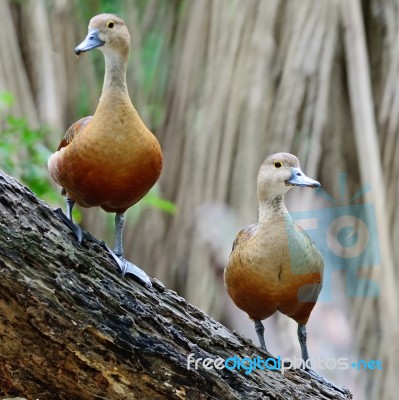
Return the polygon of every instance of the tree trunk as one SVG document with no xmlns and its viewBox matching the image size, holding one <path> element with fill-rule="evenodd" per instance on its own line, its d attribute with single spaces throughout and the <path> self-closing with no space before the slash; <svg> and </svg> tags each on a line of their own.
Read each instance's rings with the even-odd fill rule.
<svg viewBox="0 0 399 400">
<path fill-rule="evenodd" d="M 147 288 L 128 277 L 123 278 L 97 240 L 90 238 L 80 245 L 51 209 L 27 189 L 8 176 L 0 173 L 0 390 L 1 396 L 23 396 L 29 399 L 206 399 L 210 398 L 223 399 L 252 398 L 339 399 L 352 398 L 348 390 L 325 384 L 302 371 L 286 371 L 284 376 L 278 371 L 255 371 L 248 375 L 242 371 L 231 371 L 227 369 L 187 369 L 187 355 L 193 353 L 195 358 L 226 358 L 236 355 L 240 357 L 269 356 L 249 341 L 227 329 L 154 279 L 152 288 Z"/>
</svg>

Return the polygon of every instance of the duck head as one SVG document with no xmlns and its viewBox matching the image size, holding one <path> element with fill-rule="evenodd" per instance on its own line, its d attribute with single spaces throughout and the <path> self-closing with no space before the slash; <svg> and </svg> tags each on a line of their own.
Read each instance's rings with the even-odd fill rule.
<svg viewBox="0 0 399 400">
<path fill-rule="evenodd" d="M 91 18 L 88 28 L 88 34 L 82 43 L 79 44 L 75 49 L 75 53 L 78 55 L 93 49 L 98 48 L 105 54 L 121 54 L 127 57 L 129 51 L 130 39 L 130 34 L 123 20 L 115 14 L 101 14 Z"/>
<path fill-rule="evenodd" d="M 268 198 L 272 196 L 283 196 L 290 188 L 295 186 L 315 188 L 321 187 L 319 182 L 306 176 L 302 171 L 297 157 L 288 153 L 277 153 L 267 157 L 263 162 L 260 168 L 257 180 L 258 197 L 260 200 Z"/>
</svg>

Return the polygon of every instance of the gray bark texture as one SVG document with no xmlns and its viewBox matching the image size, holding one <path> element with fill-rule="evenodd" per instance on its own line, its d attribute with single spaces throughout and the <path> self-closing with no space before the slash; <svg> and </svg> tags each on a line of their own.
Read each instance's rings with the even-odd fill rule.
<svg viewBox="0 0 399 400">
<path fill-rule="evenodd" d="M 347 389 L 327 385 L 303 371 L 287 371 L 284 376 L 278 371 L 255 371 L 248 375 L 241 371 L 210 369 L 187 370 L 187 355 L 191 353 L 200 358 L 214 358 L 270 356 L 250 342 L 209 317 L 154 279 L 152 288 L 147 288 L 129 277 L 122 277 L 112 259 L 96 239 L 90 238 L 79 245 L 69 230 L 57 217 L 53 210 L 30 191 L 12 178 L 0 172 L 0 398 L 18 397 L 29 399 L 290 399 L 347 399 L 352 397 Z"/>
</svg>

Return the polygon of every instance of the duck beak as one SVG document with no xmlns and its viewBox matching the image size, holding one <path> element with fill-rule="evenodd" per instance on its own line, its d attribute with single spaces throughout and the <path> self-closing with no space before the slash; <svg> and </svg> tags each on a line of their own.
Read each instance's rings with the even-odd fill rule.
<svg viewBox="0 0 399 400">
<path fill-rule="evenodd" d="M 97 29 L 90 29 L 87 36 L 82 43 L 81 43 L 74 49 L 75 53 L 79 56 L 82 53 L 99 47 L 104 45 L 105 43 L 104 41 L 100 39 L 99 34 L 99 30 Z"/>
<path fill-rule="evenodd" d="M 291 177 L 287 180 L 285 182 L 286 186 L 298 186 L 302 187 L 319 188 L 321 187 L 321 184 L 317 181 L 310 178 L 305 175 L 300 168 L 291 167 Z"/>
</svg>

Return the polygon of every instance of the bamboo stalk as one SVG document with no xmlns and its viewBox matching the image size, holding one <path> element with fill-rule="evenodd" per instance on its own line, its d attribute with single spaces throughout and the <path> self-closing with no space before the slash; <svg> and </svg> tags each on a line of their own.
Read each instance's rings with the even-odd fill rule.
<svg viewBox="0 0 399 400">
<path fill-rule="evenodd" d="M 381 317 L 379 321 L 382 332 L 382 339 L 380 349 L 374 349 L 376 357 L 384 356 L 384 361 L 391 366 L 381 377 L 379 384 L 375 381 L 372 398 L 380 397 L 384 388 L 395 388 L 394 364 L 398 362 L 395 354 L 384 350 L 388 348 L 395 348 L 398 332 L 398 301 L 391 301 L 397 297 L 395 270 L 391 248 L 392 244 L 389 232 L 389 223 L 386 211 L 386 191 L 379 148 L 373 102 L 368 56 L 360 2 L 356 0 L 342 0 L 342 13 L 345 31 L 345 46 L 350 98 L 357 150 L 362 182 L 371 184 L 373 189 L 368 198 L 375 205 L 382 261 L 378 276 L 381 290 L 378 300 L 378 310 Z M 389 389 L 383 392 L 388 396 L 393 396 L 393 392 L 389 394 Z M 378 323 L 374 317 L 369 315 L 373 322 Z M 378 268 L 372 268 L 372 275 L 376 272 Z M 359 336 L 364 337 L 367 333 L 363 331 Z"/>
</svg>

